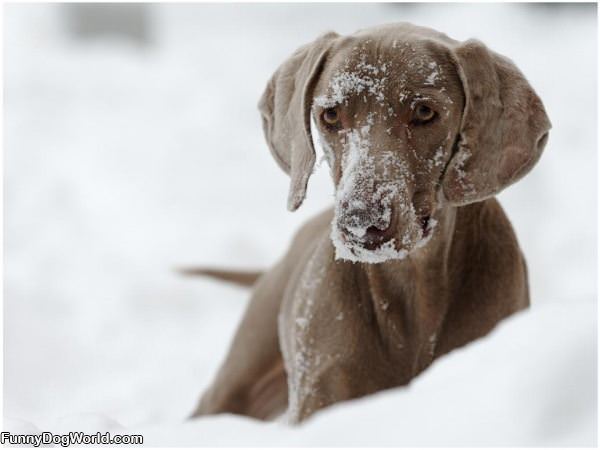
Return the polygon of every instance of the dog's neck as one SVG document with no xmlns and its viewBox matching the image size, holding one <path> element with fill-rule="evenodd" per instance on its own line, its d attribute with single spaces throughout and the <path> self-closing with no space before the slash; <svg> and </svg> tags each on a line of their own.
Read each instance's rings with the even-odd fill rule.
<svg viewBox="0 0 600 450">
<path fill-rule="evenodd" d="M 433 357 L 435 341 L 441 330 L 450 300 L 448 281 L 448 272 L 453 268 L 450 260 L 458 208 L 448 207 L 436 213 L 437 226 L 431 238 L 427 244 L 417 249 L 402 260 L 391 260 L 378 264 L 363 264 L 361 269 L 367 281 L 368 288 L 365 292 L 370 296 L 373 311 L 383 336 L 390 341 L 390 347 L 406 348 L 414 344 L 413 350 L 423 354 L 418 359 L 426 366 Z"/>
</svg>

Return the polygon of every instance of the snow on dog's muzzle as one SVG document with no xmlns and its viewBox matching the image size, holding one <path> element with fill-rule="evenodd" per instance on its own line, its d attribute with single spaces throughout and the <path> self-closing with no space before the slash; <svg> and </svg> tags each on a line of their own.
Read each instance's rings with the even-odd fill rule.
<svg viewBox="0 0 600 450">
<path fill-rule="evenodd" d="M 337 218 L 337 227 L 340 233 L 340 236 L 346 244 L 351 243 L 361 246 L 368 250 L 374 250 L 393 238 L 392 215 L 389 208 L 385 208 L 381 205 L 368 205 L 363 202 L 358 202 L 358 207 L 350 208 L 347 202 L 344 202 Z"/>
<path fill-rule="evenodd" d="M 341 163 L 342 175 L 336 188 L 335 201 L 335 211 L 332 227 L 331 237 L 336 253 L 336 258 L 357 262 L 378 263 L 393 259 L 403 259 L 414 248 L 423 245 L 435 223 L 430 217 L 418 217 L 413 204 L 414 177 L 407 164 L 400 156 L 401 152 L 373 149 L 369 137 L 371 127 L 367 125 L 357 129 L 352 129 L 344 134 L 345 146 Z"/>
<path fill-rule="evenodd" d="M 346 207 L 348 202 L 336 203 L 336 206 L 331 236 L 336 252 L 336 259 L 342 259 L 357 262 L 378 263 L 391 259 L 400 259 L 405 257 L 408 252 L 404 249 L 400 248 L 397 239 L 397 226 L 396 215 L 391 204 L 366 204 L 362 202 L 363 206 L 359 208 Z"/>
</svg>

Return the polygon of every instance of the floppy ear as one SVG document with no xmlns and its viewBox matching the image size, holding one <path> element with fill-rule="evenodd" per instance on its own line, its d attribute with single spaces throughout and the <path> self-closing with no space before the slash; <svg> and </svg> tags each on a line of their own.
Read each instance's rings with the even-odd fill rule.
<svg viewBox="0 0 600 450">
<path fill-rule="evenodd" d="M 508 59 L 489 50 L 480 41 L 470 40 L 455 47 L 453 53 L 465 95 L 465 104 L 457 148 L 447 167 L 442 183 L 442 187 L 446 198 L 451 204 L 462 205 L 482 200 L 496 194 L 528 173 L 538 160 L 545 146 L 551 125 L 541 101 L 518 68 Z"/>
<path fill-rule="evenodd" d="M 302 203 L 305 197 L 307 184 L 315 163 L 315 155 L 310 128 L 310 118 L 314 88 L 324 65 L 328 50 L 338 34 L 331 32 L 321 36 L 313 42 L 299 49 L 279 67 L 270 80 L 259 102 L 259 107 L 262 117 L 265 137 L 272 154 L 279 165 L 291 178 L 287 207 L 291 211 L 296 210 Z"/>
</svg>

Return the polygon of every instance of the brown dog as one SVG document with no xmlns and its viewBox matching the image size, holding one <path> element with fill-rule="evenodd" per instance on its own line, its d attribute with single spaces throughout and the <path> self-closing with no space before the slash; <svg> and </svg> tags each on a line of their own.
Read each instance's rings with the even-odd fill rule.
<svg viewBox="0 0 600 450">
<path fill-rule="evenodd" d="M 315 161 L 310 119 L 314 119 L 336 189 L 335 206 L 301 227 L 283 260 L 258 279 L 249 305 L 229 353 L 212 386 L 204 395 L 193 416 L 226 412 L 243 414 L 263 419 L 288 411 L 290 421 L 298 423 L 325 406 L 407 383 L 438 357 L 489 332 L 500 320 L 529 305 L 526 266 L 511 225 L 493 196 L 525 175 L 537 161 L 545 145 L 550 124 L 541 101 L 514 64 L 477 41 L 458 42 L 432 30 L 407 24 L 396 24 L 368 29 L 346 37 L 330 32 L 296 51 L 273 75 L 260 102 L 266 138 L 275 160 L 292 177 L 288 207 L 293 211 L 301 205 Z"/>
</svg>

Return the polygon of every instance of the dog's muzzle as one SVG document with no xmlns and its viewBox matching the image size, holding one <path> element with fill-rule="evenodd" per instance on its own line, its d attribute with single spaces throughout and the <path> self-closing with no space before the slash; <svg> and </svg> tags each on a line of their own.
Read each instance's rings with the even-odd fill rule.
<svg viewBox="0 0 600 450">
<path fill-rule="evenodd" d="M 348 208 L 348 204 L 342 204 L 342 211 L 338 218 L 337 225 L 341 233 L 341 237 L 347 242 L 357 244 L 368 250 L 374 250 L 378 248 L 383 244 L 389 241 L 394 237 L 393 212 L 391 208 L 385 208 L 377 206 L 372 206 Z"/>
</svg>

